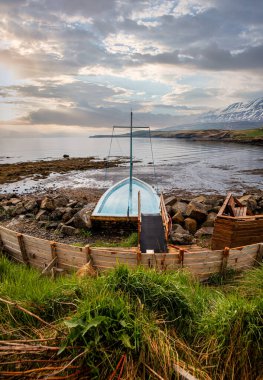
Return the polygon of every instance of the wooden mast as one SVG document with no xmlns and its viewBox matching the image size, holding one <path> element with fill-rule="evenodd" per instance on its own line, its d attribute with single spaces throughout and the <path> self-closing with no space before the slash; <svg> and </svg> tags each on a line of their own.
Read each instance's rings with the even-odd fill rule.
<svg viewBox="0 0 263 380">
<path fill-rule="evenodd" d="M 130 165 L 129 184 L 129 195 L 128 208 L 128 212 L 127 213 L 129 218 L 129 214 L 132 213 L 132 185 L 133 167 L 133 143 L 132 139 L 133 123 L 133 115 L 131 110 L 130 130 Z"/>
</svg>

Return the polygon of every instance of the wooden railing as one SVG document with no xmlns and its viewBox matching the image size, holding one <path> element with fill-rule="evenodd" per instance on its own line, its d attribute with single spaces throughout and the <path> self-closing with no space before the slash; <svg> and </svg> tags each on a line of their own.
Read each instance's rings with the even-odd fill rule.
<svg viewBox="0 0 263 380">
<path fill-rule="evenodd" d="M 164 227 L 165 229 L 165 233 L 166 241 L 168 241 L 168 239 L 170 231 L 169 232 L 170 225 L 170 221 L 166 208 L 163 195 L 161 192 L 160 201 L 160 206 L 161 214 L 163 222 Z"/>
<path fill-rule="evenodd" d="M 174 250 L 169 253 L 139 253 L 137 247 L 124 248 L 120 247 L 109 248 L 101 247 L 92 247 L 88 245 L 84 247 L 78 247 L 57 242 L 49 241 L 18 233 L 0 226 L 0 249 L 15 261 L 34 267 L 38 268 L 44 273 L 52 272 L 54 273 L 64 271 L 68 272 L 75 271 L 90 261 L 97 270 L 109 270 L 121 264 L 125 264 L 132 268 L 140 265 L 146 268 L 154 268 L 161 271 L 176 271 L 182 269 L 186 269 L 201 280 L 205 280 L 215 273 L 223 272 L 229 269 L 243 270 L 251 267 L 258 262 L 262 262 L 263 252 L 263 243 L 260 243 L 238 248 L 219 250 L 213 251 L 205 249 L 199 251 L 180 249 Z"/>
</svg>

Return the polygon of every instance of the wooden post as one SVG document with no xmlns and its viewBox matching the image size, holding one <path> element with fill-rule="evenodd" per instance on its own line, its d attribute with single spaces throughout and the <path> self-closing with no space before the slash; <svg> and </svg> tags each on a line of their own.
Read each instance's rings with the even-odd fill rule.
<svg viewBox="0 0 263 380">
<path fill-rule="evenodd" d="M 26 249 L 23 238 L 23 235 L 20 233 L 18 233 L 17 236 L 18 241 L 21 252 L 22 257 L 25 264 L 28 266 L 30 265 L 29 260 Z"/>
<path fill-rule="evenodd" d="M 255 261 L 255 265 L 260 265 L 262 263 L 263 257 L 263 243 L 259 243 L 258 245 L 258 249 Z"/>
<path fill-rule="evenodd" d="M 57 258 L 56 247 L 56 243 L 55 241 L 51 241 L 50 243 L 51 253 L 51 254 L 53 260 L 56 256 Z"/>
<path fill-rule="evenodd" d="M 86 256 L 86 261 L 87 263 L 91 261 L 92 263 L 92 258 L 90 252 L 90 247 L 91 246 L 87 245 L 84 247 L 84 251 Z"/>
<path fill-rule="evenodd" d="M 184 249 L 180 248 L 179 251 L 179 263 L 181 267 L 182 269 L 184 265 L 184 251 L 185 253 Z"/>
<path fill-rule="evenodd" d="M 224 248 L 223 253 L 221 267 L 221 272 L 222 274 L 226 272 L 228 260 L 230 248 L 229 247 L 225 247 L 225 250 Z"/>
</svg>

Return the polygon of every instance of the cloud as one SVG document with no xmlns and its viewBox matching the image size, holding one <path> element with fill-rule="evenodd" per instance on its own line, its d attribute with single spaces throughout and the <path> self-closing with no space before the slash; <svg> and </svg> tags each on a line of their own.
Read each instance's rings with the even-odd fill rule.
<svg viewBox="0 0 263 380">
<path fill-rule="evenodd" d="M 233 0 L 154 0 L 150 1 L 106 0 L 1 0 L 0 5 L 0 59 L 1 109 L 6 108 L 5 114 L 10 120 L 10 124 L 45 126 L 78 126 L 82 128 L 97 128 L 111 124 L 110 120 L 125 122 L 131 105 L 142 121 L 165 126 L 189 118 L 208 109 L 222 107 L 236 101 L 244 101 L 262 93 L 263 29 L 263 8 L 260 0 Z"/>
</svg>

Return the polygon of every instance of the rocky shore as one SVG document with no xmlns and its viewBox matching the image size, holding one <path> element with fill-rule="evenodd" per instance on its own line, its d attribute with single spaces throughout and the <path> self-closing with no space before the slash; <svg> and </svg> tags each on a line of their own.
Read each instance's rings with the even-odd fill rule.
<svg viewBox="0 0 263 380">
<path fill-rule="evenodd" d="M 19 181 L 22 179 L 29 178 L 37 180 L 48 177 L 52 173 L 66 173 L 75 170 L 81 171 L 85 170 L 94 169 L 102 169 L 106 167 L 116 167 L 124 162 L 123 158 L 108 161 L 102 160 L 97 160 L 93 157 L 75 158 L 70 158 L 65 154 L 63 159 L 49 160 L 44 160 L 32 162 L 25 162 L 10 164 L 0 164 L 0 184 L 15 182 Z"/>
<path fill-rule="evenodd" d="M 131 231 L 123 229 L 95 228 L 91 224 L 90 216 L 103 190 L 86 189 L 65 189 L 55 190 L 42 194 L 21 195 L 5 194 L 0 195 L 0 224 L 15 231 L 50 240 L 60 241 L 66 243 L 74 243 L 93 244 L 99 241 L 118 242 Z M 165 199 L 165 204 L 172 221 L 172 228 L 170 238 L 170 242 L 174 244 L 190 244 L 197 243 L 208 247 L 213 232 L 214 220 L 224 200 L 224 196 L 214 195 L 201 195 L 197 197 L 189 194 L 166 194 Z M 259 191 L 253 194 L 245 194 L 238 198 L 241 203 L 247 206 L 249 210 L 256 214 L 263 214 L 263 192 Z"/>
</svg>

